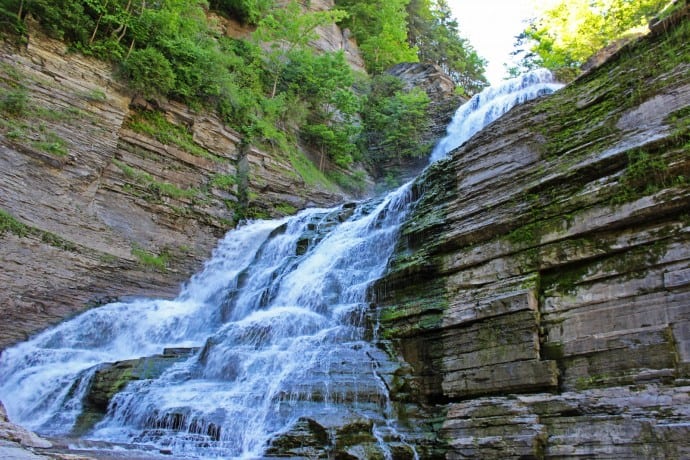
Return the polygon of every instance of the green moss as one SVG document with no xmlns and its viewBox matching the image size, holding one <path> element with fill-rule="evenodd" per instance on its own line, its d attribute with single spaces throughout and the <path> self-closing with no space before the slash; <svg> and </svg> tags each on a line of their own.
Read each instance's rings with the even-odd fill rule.
<svg viewBox="0 0 690 460">
<path fill-rule="evenodd" d="M 619 204 L 631 201 L 640 197 L 653 194 L 666 187 L 670 186 L 672 182 L 669 171 L 669 168 L 664 158 L 657 152 L 650 153 L 641 149 L 637 149 L 627 153 L 628 165 L 619 181 L 618 193 L 612 197 L 613 204 Z"/>
<path fill-rule="evenodd" d="M 237 179 L 235 175 L 227 174 L 215 174 L 211 179 L 210 184 L 211 186 L 219 188 L 226 190 L 232 190 L 237 184 Z"/>
<path fill-rule="evenodd" d="M 29 106 L 28 92 L 25 88 L 21 87 L 20 88 L 10 89 L 0 89 L 0 112 L 7 116 L 18 117 L 25 115 L 28 112 Z"/>
<path fill-rule="evenodd" d="M 590 268 L 587 264 L 580 266 L 574 266 L 557 270 L 548 274 L 542 275 L 542 286 L 545 291 L 549 291 L 554 290 L 563 294 L 570 294 L 574 292 L 579 282 L 589 273 Z"/>
<path fill-rule="evenodd" d="M 384 305 L 379 308 L 379 320 L 383 339 L 393 339 L 420 334 L 424 331 L 433 330 L 439 328 L 449 304 L 444 281 L 442 278 L 421 279 L 413 277 L 405 277 L 409 282 L 404 285 L 394 289 L 394 297 L 386 300 Z M 421 297 L 419 295 L 420 289 L 424 289 L 425 295 Z"/>
<path fill-rule="evenodd" d="M 23 237 L 28 235 L 31 231 L 30 227 L 27 226 L 19 221 L 13 216 L 5 210 L 0 209 L 0 236 L 1 236 L 8 232 L 13 234 L 19 237 Z"/>
<path fill-rule="evenodd" d="M 99 88 L 96 88 L 83 93 L 84 98 L 90 101 L 99 102 L 103 102 L 107 100 L 107 96 L 103 90 Z"/>
<path fill-rule="evenodd" d="M 168 182 L 153 181 L 147 185 L 147 190 L 156 196 L 161 195 L 176 199 L 193 199 L 197 197 L 201 197 L 203 195 L 201 191 L 195 188 L 183 189 L 175 185 Z"/>
<path fill-rule="evenodd" d="M 145 171 L 137 170 L 119 160 L 113 159 L 113 163 L 120 169 L 127 178 L 144 187 L 147 193 L 146 195 L 134 193 L 135 195 L 143 197 L 150 200 L 157 200 L 161 195 L 176 199 L 194 199 L 204 197 L 203 191 L 195 188 L 183 189 L 171 183 L 162 181 L 158 181 Z M 127 191 L 134 191 L 131 187 Z"/>
<path fill-rule="evenodd" d="M 608 386 L 608 382 L 611 378 L 611 376 L 607 374 L 595 374 L 591 375 L 578 377 L 575 383 L 575 388 L 581 391 L 589 389 L 601 387 Z"/>
<path fill-rule="evenodd" d="M 161 271 L 166 271 L 169 262 L 170 256 L 168 252 L 164 251 L 159 254 L 155 254 L 136 246 L 131 249 L 131 254 L 136 257 L 140 265 L 146 268 Z"/>
<path fill-rule="evenodd" d="M 31 78 L 26 74 L 20 70 L 19 66 L 14 65 L 4 62 L 0 62 L 0 72 L 5 74 L 10 79 L 9 83 L 14 85 L 18 85 L 17 81 L 18 82 L 24 82 L 31 81 Z"/>
<path fill-rule="evenodd" d="M 617 142 L 621 136 L 616 124 L 622 113 L 655 95 L 669 83 L 665 78 L 673 78 L 674 82 L 687 78 L 690 71 L 686 68 L 672 75 L 672 71 L 690 60 L 690 51 L 686 45 L 690 40 L 690 27 L 687 21 L 667 32 L 650 36 L 626 47 L 622 52 L 595 71 L 578 79 L 577 83 L 564 88 L 550 97 L 537 102 L 534 106 L 534 114 L 549 114 L 540 125 L 540 133 L 546 140 L 544 155 L 547 159 L 566 155 L 575 159 L 590 153 L 601 151 Z"/>
<path fill-rule="evenodd" d="M 596 273 L 614 274 L 626 279 L 631 279 L 643 277 L 650 267 L 655 266 L 668 250 L 669 239 L 663 238 L 652 243 L 639 246 L 622 253 L 610 253 L 606 256 L 592 261 L 588 261 L 557 269 L 541 276 L 542 293 L 553 291 L 563 294 L 573 294 L 580 283 L 584 281 L 587 276 Z"/>
<path fill-rule="evenodd" d="M 297 208 L 288 203 L 278 203 L 278 204 L 274 206 L 274 210 L 278 213 L 285 216 L 289 215 L 293 215 L 297 212 Z"/>
<path fill-rule="evenodd" d="M 247 206 L 244 210 L 243 218 L 250 219 L 268 219 L 271 217 L 269 212 L 267 210 L 257 206 Z"/>
<path fill-rule="evenodd" d="M 64 157 L 68 155 L 68 151 L 66 142 L 56 134 L 53 132 L 47 132 L 45 135 L 43 140 L 32 142 L 31 144 L 33 147 L 51 154 L 58 157 Z"/>
<path fill-rule="evenodd" d="M 510 232 L 507 236 L 508 241 L 517 246 L 526 246 L 538 244 L 541 233 L 541 225 L 537 222 L 533 222 L 517 228 Z"/>
<path fill-rule="evenodd" d="M 322 186 L 330 191 L 337 191 L 337 187 L 327 178 L 325 174 L 318 169 L 315 164 L 308 159 L 302 152 L 290 147 L 288 150 L 288 159 L 294 170 L 305 183 L 310 186 Z"/>
<path fill-rule="evenodd" d="M 224 161 L 219 157 L 215 156 L 194 141 L 192 133 L 186 128 L 168 121 L 163 113 L 158 111 L 141 111 L 135 113 L 127 122 L 126 126 L 136 132 L 149 135 L 164 144 L 176 146 L 196 156 L 207 158 L 216 161 Z"/>
<path fill-rule="evenodd" d="M 41 241 L 51 246 L 65 251 L 78 252 L 79 248 L 76 244 L 61 237 L 53 233 L 45 231 L 23 224 L 5 210 L 0 209 L 0 237 L 8 232 L 20 237 L 34 236 L 40 238 Z"/>
<path fill-rule="evenodd" d="M 45 243 L 51 246 L 64 250 L 73 252 L 77 252 L 78 248 L 76 244 L 50 232 L 42 232 L 41 236 L 41 240 Z"/>
</svg>

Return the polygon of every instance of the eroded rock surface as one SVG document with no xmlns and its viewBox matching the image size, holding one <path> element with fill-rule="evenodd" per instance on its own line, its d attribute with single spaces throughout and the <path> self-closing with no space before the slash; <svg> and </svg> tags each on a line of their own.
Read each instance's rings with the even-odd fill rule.
<svg viewBox="0 0 690 460">
<path fill-rule="evenodd" d="M 688 458 L 690 411 L 688 392 L 690 364 L 690 236 L 690 143 L 690 63 L 686 44 L 690 38 L 688 21 L 679 21 L 621 49 L 612 59 L 555 94 L 514 109 L 429 170 L 419 184 L 420 200 L 405 227 L 389 273 L 378 285 L 379 316 L 386 346 L 398 351 L 412 369 L 402 374 L 393 396 L 400 406 L 421 400 L 444 421 L 436 436 L 447 458 Z"/>
</svg>

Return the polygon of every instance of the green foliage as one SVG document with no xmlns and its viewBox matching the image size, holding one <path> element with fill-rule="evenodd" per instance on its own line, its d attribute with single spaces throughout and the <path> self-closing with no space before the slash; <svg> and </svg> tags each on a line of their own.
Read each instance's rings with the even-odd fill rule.
<svg viewBox="0 0 690 460">
<path fill-rule="evenodd" d="M 17 220 L 16 218 L 6 211 L 0 208 L 0 236 L 2 236 L 8 232 L 20 237 L 26 236 L 30 231 L 29 227 Z"/>
<path fill-rule="evenodd" d="M 38 19 L 45 30 L 53 37 L 71 42 L 87 42 L 91 32 L 95 26 L 94 20 L 85 10 L 84 2 L 69 0 L 32 0 L 25 2 L 26 12 Z"/>
<path fill-rule="evenodd" d="M 348 124 L 341 125 L 335 124 L 330 125 L 322 124 L 309 124 L 304 127 L 302 131 L 304 137 L 312 144 L 318 146 L 322 154 L 326 155 L 342 168 L 347 168 L 353 163 L 357 150 L 354 140 L 358 130 L 354 125 Z"/>
<path fill-rule="evenodd" d="M 275 205 L 274 210 L 279 214 L 287 216 L 295 214 L 297 212 L 297 208 L 296 208 L 292 205 L 288 203 L 279 203 Z"/>
<path fill-rule="evenodd" d="M 0 8 L 0 28 L 11 33 L 17 28 L 13 24 L 30 14 L 48 34 L 66 41 L 75 50 L 114 62 L 132 90 L 147 99 L 170 98 L 197 108 L 216 111 L 225 122 L 240 132 L 245 143 L 260 144 L 279 155 L 286 155 L 299 175 L 314 183 L 329 184 L 325 172 L 331 164 L 345 169 L 360 161 L 374 162 L 385 158 L 422 155 L 426 149 L 415 145 L 426 124 L 425 108 L 428 101 L 422 92 L 405 92 L 401 87 L 383 94 L 362 81 L 355 91 L 354 75 L 342 52 L 318 54 L 308 46 L 316 37 L 316 28 L 339 21 L 353 30 L 361 45 L 370 70 L 377 73 L 397 62 L 417 60 L 417 45 L 410 46 L 408 19 L 418 21 L 418 29 L 443 23 L 436 32 L 467 52 L 466 42 L 452 35 L 457 32 L 455 23 L 432 12 L 448 9 L 443 2 L 423 2 L 422 8 L 407 8 L 410 0 L 344 0 L 337 3 L 346 10 L 307 12 L 299 1 L 292 0 L 277 8 L 273 0 L 165 0 L 153 2 L 142 0 L 6 0 Z M 58 155 L 66 154 L 65 142 L 44 130 L 38 135 L 33 124 L 21 123 L 13 118 L 33 111 L 25 92 L 18 90 L 11 94 L 5 91 L 0 99 L 0 109 L 6 116 L 0 123 L 3 134 L 40 143 L 36 147 Z M 160 112 L 135 114 L 128 122 L 131 128 L 196 155 L 219 160 L 193 141 L 188 128 L 168 122 Z M 208 8 L 258 26 L 252 40 L 238 40 L 225 37 L 207 17 Z M 139 177 L 147 195 L 185 196 L 152 179 Z M 291 153 L 300 142 L 306 142 L 320 152 L 319 164 L 307 166 L 307 160 Z M 427 55 L 441 40 L 424 39 L 421 34 L 417 36 Z M 460 68 L 452 62 L 451 46 L 444 47 L 448 70 Z M 373 130 L 390 130 L 394 131 L 383 136 Z M 102 101 L 103 93 L 86 98 Z M 53 120 L 51 113 L 40 117 Z M 376 149 L 372 156 L 367 149 Z"/>
<path fill-rule="evenodd" d="M 193 139 L 193 135 L 183 126 L 178 125 L 168 121 L 163 113 L 156 111 L 140 111 L 135 113 L 127 122 L 127 127 L 137 132 L 149 135 L 164 144 L 174 145 L 194 155 L 206 158 L 216 159 L 212 154 L 196 143 Z"/>
<path fill-rule="evenodd" d="M 298 97 L 305 105 L 308 110 L 305 121 L 301 125 L 301 134 L 304 140 L 317 147 L 321 153 L 329 158 L 341 167 L 348 168 L 360 155 L 355 143 L 360 131 L 355 119 L 360 107 L 359 99 L 352 90 L 354 79 L 353 73 L 348 65 L 342 52 L 317 55 L 310 51 L 293 52 L 290 61 L 286 66 L 283 77 L 283 89 Z"/>
<path fill-rule="evenodd" d="M 288 151 L 288 158 L 293 168 L 306 184 L 310 186 L 321 186 L 332 191 L 336 189 L 323 172 L 316 167 L 309 159 L 305 157 L 304 153 L 294 148 L 290 148 Z"/>
<path fill-rule="evenodd" d="M 0 110 L 3 114 L 11 116 L 19 116 L 24 115 L 28 107 L 28 94 L 25 88 L 22 87 L 0 92 Z"/>
<path fill-rule="evenodd" d="M 344 174 L 338 171 L 334 171 L 329 174 L 329 176 L 332 180 L 344 189 L 354 193 L 362 193 L 366 188 L 366 173 L 363 171 L 357 171 L 352 174 Z"/>
<path fill-rule="evenodd" d="M 241 22 L 245 24 L 257 24 L 275 4 L 274 0 L 210 0 L 209 4 L 211 8 L 232 17 L 236 18 Z"/>
<path fill-rule="evenodd" d="M 637 27 L 644 27 L 652 16 L 659 12 L 668 2 L 667 0 L 565 0 L 542 12 L 518 38 L 518 46 L 523 47 L 516 54 L 523 53 L 521 67 L 527 69 L 540 66 L 555 70 L 571 78 L 577 74 L 577 70 L 586 60 L 600 49 L 623 36 L 626 32 Z"/>
<path fill-rule="evenodd" d="M 24 0 L 4 0 L 0 6 L 0 37 L 6 35 L 2 32 L 7 32 L 9 35 L 22 36 L 26 34 L 26 27 L 21 19 L 25 13 L 24 4 Z"/>
<path fill-rule="evenodd" d="M 646 195 L 650 195 L 662 189 L 671 185 L 671 178 L 668 166 L 662 157 L 660 152 L 652 153 L 637 149 L 627 153 L 628 159 L 628 166 L 619 180 L 620 186 L 620 191 L 613 199 L 614 203 L 623 203 L 640 197 Z"/>
<path fill-rule="evenodd" d="M 40 139 L 31 143 L 34 147 L 59 157 L 63 157 L 68 154 L 67 145 L 65 141 L 55 133 L 51 131 L 44 131 L 44 132 Z"/>
<path fill-rule="evenodd" d="M 441 66 L 457 84 L 462 86 L 469 93 L 479 92 L 487 83 L 484 73 L 486 63 L 476 52 L 466 39 L 460 37 L 457 21 L 453 18 L 447 0 L 337 0 L 335 4 L 349 12 L 349 17 L 342 21 L 342 25 L 352 31 L 359 44 L 369 72 L 377 74 L 394 65 L 403 62 L 429 62 Z"/>
<path fill-rule="evenodd" d="M 410 43 L 418 49 L 419 60 L 423 62 L 430 62 L 440 66 L 449 74 L 455 83 L 461 87 L 464 93 L 473 94 L 482 90 L 488 83 L 484 74 L 486 61 L 479 56 L 467 39 L 461 37 L 457 20 L 453 17 L 448 3 L 444 0 L 411 0 L 407 7 L 409 15 L 408 26 L 408 35 Z"/>
<path fill-rule="evenodd" d="M 350 29 L 356 39 L 362 52 L 368 71 L 374 74 L 379 74 L 389 67 L 402 62 L 418 62 L 417 49 L 409 45 L 407 38 L 407 14 L 406 6 L 409 0 L 337 0 L 336 5 L 344 9 L 350 15 L 342 21 L 342 25 Z"/>
<path fill-rule="evenodd" d="M 237 179 L 235 175 L 225 174 L 215 174 L 210 181 L 210 185 L 214 187 L 220 188 L 225 190 L 229 190 L 233 188 L 233 187 L 237 185 Z"/>
<path fill-rule="evenodd" d="M 147 193 L 146 198 L 152 201 L 159 201 L 161 196 L 165 196 L 176 199 L 197 199 L 201 194 L 200 190 L 194 188 L 182 189 L 173 184 L 166 182 L 158 181 L 147 172 L 138 170 L 114 158 L 113 162 L 123 173 L 127 178 L 142 186 Z"/>
<path fill-rule="evenodd" d="M 253 36 L 258 42 L 268 43 L 271 49 L 266 52 L 266 65 L 273 78 L 271 97 L 275 96 L 278 82 L 284 69 L 285 62 L 289 60 L 292 53 L 306 49 L 309 42 L 318 38 L 316 31 L 317 27 L 336 22 L 346 17 L 346 12 L 336 9 L 327 11 L 305 12 L 296 0 L 291 0 L 284 7 L 272 9 L 259 23 L 258 27 Z"/>
<path fill-rule="evenodd" d="M 132 254 L 143 267 L 159 271 L 165 271 L 169 263 L 170 255 L 165 251 L 158 255 L 143 249 L 135 245 L 131 250 Z"/>
<path fill-rule="evenodd" d="M 163 54 L 155 48 L 148 47 L 141 50 L 134 50 L 123 63 L 122 68 L 122 74 L 132 89 L 146 98 L 152 98 L 168 94 L 175 86 L 175 75 L 171 64 Z"/>
<path fill-rule="evenodd" d="M 429 153 L 427 149 L 423 146 L 421 137 L 428 127 L 429 122 L 426 110 L 430 100 L 426 93 L 419 88 L 415 88 L 409 91 L 405 91 L 401 82 L 398 78 L 386 75 L 382 75 L 374 78 L 363 113 L 364 129 L 363 140 L 371 153 L 371 158 L 375 161 L 385 161 L 391 159 L 403 157 L 420 157 Z"/>
</svg>

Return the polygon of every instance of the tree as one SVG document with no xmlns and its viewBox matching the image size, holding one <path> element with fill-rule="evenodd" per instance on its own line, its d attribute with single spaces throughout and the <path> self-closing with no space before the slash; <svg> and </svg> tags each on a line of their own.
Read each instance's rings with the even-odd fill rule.
<svg viewBox="0 0 690 460">
<path fill-rule="evenodd" d="M 402 62 L 418 62 L 417 49 L 409 44 L 407 37 L 407 13 L 406 6 L 409 0 L 339 0 L 335 3 L 348 12 L 348 18 L 342 22 L 342 26 L 350 29 L 359 44 L 368 71 L 374 74 L 379 74 L 389 67 Z"/>
<path fill-rule="evenodd" d="M 522 47 L 523 60 L 521 64 L 524 69 L 540 66 L 572 75 L 576 74 L 580 66 L 592 55 L 633 28 L 645 26 L 651 17 L 662 9 L 669 2 L 666 0 L 565 0 L 542 12 L 518 38 L 518 45 Z"/>
<path fill-rule="evenodd" d="M 144 49 L 132 52 L 128 59 L 123 62 L 123 74 L 129 83 L 130 87 L 143 96 L 147 98 L 165 95 L 175 87 L 175 76 L 171 64 L 161 52 L 153 48 L 148 47 Z"/>
<path fill-rule="evenodd" d="M 408 41 L 417 48 L 419 60 L 439 65 L 466 93 L 472 94 L 478 92 L 488 84 L 484 75 L 486 63 L 477 53 L 469 42 L 460 36 L 457 20 L 453 17 L 448 3 L 444 0 L 411 0 L 407 8 L 409 16 L 408 21 Z"/>
<path fill-rule="evenodd" d="M 274 5 L 274 0 L 210 0 L 209 3 L 211 8 L 215 10 L 228 15 L 237 19 L 244 24 L 257 24 Z"/>
<path fill-rule="evenodd" d="M 347 15 L 344 11 L 336 9 L 328 11 L 308 12 L 303 11 L 299 3 L 295 0 L 291 0 L 286 6 L 272 9 L 259 23 L 258 27 L 253 36 L 258 42 L 268 43 L 270 47 L 266 52 L 267 67 L 273 75 L 271 97 L 275 97 L 280 76 L 292 52 L 302 50 L 307 47 L 308 43 L 318 38 L 316 30 L 319 26 L 336 23 Z"/>
<path fill-rule="evenodd" d="M 313 145 L 319 148 L 322 158 L 326 156 L 342 167 L 346 167 L 359 157 L 355 141 L 361 129 L 355 119 L 360 107 L 359 100 L 352 90 L 354 75 L 347 63 L 343 51 L 318 55 L 307 51 L 294 55 L 285 71 L 284 79 L 290 92 L 300 97 L 307 104 L 309 114 L 301 130 L 302 137 Z M 322 160 L 319 168 L 324 169 Z"/>
<path fill-rule="evenodd" d="M 380 75 L 373 78 L 370 91 L 367 96 L 363 112 L 364 130 L 362 134 L 362 140 L 370 154 L 370 159 L 376 162 L 405 157 L 420 157 L 429 153 L 422 144 L 422 137 L 428 126 L 427 108 L 430 101 L 428 95 L 419 88 L 406 91 L 401 80 L 396 77 L 388 75 Z"/>
</svg>

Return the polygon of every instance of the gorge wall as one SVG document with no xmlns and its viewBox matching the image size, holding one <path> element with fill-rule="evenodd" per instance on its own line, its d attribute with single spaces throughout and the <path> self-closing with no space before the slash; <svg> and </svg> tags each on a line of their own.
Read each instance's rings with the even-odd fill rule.
<svg viewBox="0 0 690 460">
<path fill-rule="evenodd" d="M 419 201 L 404 229 L 388 273 L 374 288 L 377 309 L 372 309 L 381 348 L 400 359 L 398 368 L 377 369 L 391 394 L 393 408 L 406 440 L 422 458 L 688 458 L 690 426 L 690 155 L 690 23 L 687 9 L 674 19 L 658 25 L 649 36 L 622 49 L 610 60 L 554 95 L 517 108 L 431 168 L 415 187 Z M 276 216 L 307 206 L 342 202 L 342 194 L 308 186 L 295 174 L 289 161 L 243 145 L 237 134 L 213 118 L 170 103 L 163 107 L 169 124 L 183 128 L 200 150 L 165 142 L 133 128 L 147 103 L 133 101 L 104 64 L 66 54 L 61 43 L 34 39 L 23 52 L 3 49 L 0 82 L 7 91 L 25 86 L 32 118 L 5 120 L 0 138 L 1 282 L 0 319 L 7 326 L 0 336 L 0 349 L 86 307 L 122 295 L 168 296 L 201 263 L 222 233 L 232 225 L 238 204 L 261 215 Z M 287 456 L 313 442 L 318 453 L 331 441 L 326 432 L 303 419 L 271 455 Z M 370 424 L 341 432 L 356 443 L 376 444 Z M 407 443 L 394 458 L 414 458 Z M 372 458 L 353 450 L 345 458 Z"/>
<path fill-rule="evenodd" d="M 139 129 L 150 108 L 145 101 L 139 101 L 117 82 L 110 65 L 68 52 L 65 45 L 32 32 L 27 48 L 19 50 L 6 42 L 0 54 L 0 83 L 6 103 L 22 104 L 22 113 L 3 119 L 0 138 L 0 258 L 4 267 L 0 274 L 0 321 L 7 325 L 0 334 L 0 350 L 35 333 L 87 307 L 121 296 L 150 295 L 168 297 L 176 293 L 180 282 L 199 269 L 220 237 L 237 223 L 238 216 L 277 217 L 310 206 L 326 206 L 344 201 L 344 192 L 307 183 L 296 171 L 295 159 L 242 144 L 241 136 L 212 115 L 197 112 L 169 101 L 156 108 L 166 115 L 154 128 Z"/>
<path fill-rule="evenodd" d="M 429 169 L 417 186 L 420 199 L 404 228 L 389 274 L 375 286 L 383 345 L 409 364 L 396 370 L 391 391 L 401 418 L 413 426 L 422 419 L 435 436 L 424 456 L 443 458 L 689 458 L 690 446 L 690 236 L 690 38 L 688 8 L 656 28 L 645 38 L 624 48 L 605 64 L 553 95 L 516 108 Z M 430 413 L 422 417 L 413 409 L 419 400 Z"/>
</svg>

